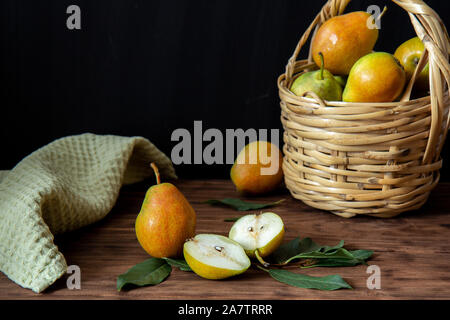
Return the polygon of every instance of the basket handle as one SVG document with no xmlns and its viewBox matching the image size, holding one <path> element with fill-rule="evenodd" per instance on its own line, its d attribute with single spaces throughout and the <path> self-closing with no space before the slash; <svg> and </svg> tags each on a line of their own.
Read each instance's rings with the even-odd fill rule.
<svg viewBox="0 0 450 320">
<path fill-rule="evenodd" d="M 438 160 L 441 151 L 449 128 L 450 120 L 450 112 L 448 113 L 444 128 L 442 125 L 446 107 L 446 99 L 445 94 L 450 95 L 450 70 L 449 59 L 450 47 L 449 36 L 444 24 L 436 12 L 432 9 L 422 0 L 392 0 L 398 5 L 408 12 L 412 24 L 417 35 L 424 44 L 425 50 L 422 61 L 416 68 L 415 73 L 419 72 L 419 68 L 423 66 L 428 55 L 430 89 L 431 117 L 430 131 L 424 155 L 422 161 L 423 164 L 428 164 Z M 410 82 L 408 86 L 407 91 L 411 89 L 412 83 Z"/>
<path fill-rule="evenodd" d="M 411 96 L 413 87 L 416 79 L 422 71 L 426 65 L 428 61 L 428 53 L 425 49 L 419 60 L 412 76 L 409 81 L 403 94 L 400 100 L 401 101 L 409 101 Z"/>
<path fill-rule="evenodd" d="M 423 164 L 428 164 L 438 160 L 441 151 L 450 125 L 450 110 L 448 113 L 444 128 L 442 127 L 443 119 L 446 110 L 445 101 L 446 100 L 445 93 L 450 96 L 450 68 L 449 61 L 450 45 L 449 36 L 444 24 L 436 12 L 432 9 L 423 0 L 391 0 L 407 12 L 417 35 L 424 44 L 426 52 L 424 60 L 428 57 L 431 107 L 431 120 L 430 131 L 424 155 L 422 161 Z M 291 82 L 293 77 L 297 58 L 301 49 L 307 41 L 313 29 L 317 30 L 318 27 L 330 18 L 343 13 L 350 0 L 328 0 L 300 39 L 295 49 L 286 66 L 285 77 L 287 83 Z M 311 52 L 309 52 L 309 60 L 311 60 Z M 407 90 L 411 89 L 408 84 Z"/>
</svg>

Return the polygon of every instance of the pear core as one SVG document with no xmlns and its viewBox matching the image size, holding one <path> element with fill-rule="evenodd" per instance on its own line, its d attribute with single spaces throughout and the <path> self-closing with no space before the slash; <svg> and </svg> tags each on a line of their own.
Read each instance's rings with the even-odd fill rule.
<svg viewBox="0 0 450 320">
<path fill-rule="evenodd" d="M 250 265 L 250 261 L 242 247 L 234 241 L 226 237 L 212 234 L 200 234 L 184 243 L 185 256 L 187 252 L 190 257 L 203 264 L 209 266 L 216 268 L 238 271 L 245 271 Z M 194 266 L 193 270 L 197 273 L 202 273 L 196 271 Z"/>
<path fill-rule="evenodd" d="M 282 219 L 276 214 L 271 212 L 267 212 L 258 215 L 254 214 L 244 216 L 237 221 L 235 223 L 231 229 L 229 234 L 229 238 L 239 243 L 250 256 L 254 256 L 254 251 L 258 249 L 261 256 L 266 256 L 273 252 L 278 247 L 282 240 L 284 233 L 284 225 Z"/>
</svg>

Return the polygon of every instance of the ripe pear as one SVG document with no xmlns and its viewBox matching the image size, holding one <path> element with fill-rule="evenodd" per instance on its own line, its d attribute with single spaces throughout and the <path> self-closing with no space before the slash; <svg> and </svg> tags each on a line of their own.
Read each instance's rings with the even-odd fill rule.
<svg viewBox="0 0 450 320">
<path fill-rule="evenodd" d="M 317 94 L 321 98 L 325 100 L 332 101 L 340 101 L 342 98 L 342 88 L 338 81 L 335 78 L 329 71 L 324 69 L 323 55 L 319 53 L 322 60 L 321 69 L 319 70 L 307 72 L 299 76 L 292 84 L 290 90 L 298 96 L 303 96 L 307 92 L 311 91 Z"/>
<path fill-rule="evenodd" d="M 406 81 L 408 82 L 411 78 L 422 55 L 425 49 L 424 45 L 418 37 L 414 37 L 406 41 L 399 46 L 395 51 L 394 55 L 399 61 L 402 65 L 406 73 Z M 429 89 L 429 67 L 428 62 L 418 75 L 415 81 L 414 88 L 421 94 L 425 94 Z"/>
<path fill-rule="evenodd" d="M 265 141 L 254 141 L 243 148 L 238 155 L 230 172 L 230 176 L 238 192 L 250 195 L 264 194 L 274 190 L 280 185 L 283 179 L 282 165 L 283 157 L 281 152 L 276 145 Z"/>
<path fill-rule="evenodd" d="M 189 239 L 185 242 L 183 251 L 185 260 L 192 270 L 198 275 L 207 279 L 223 279 L 243 273 L 248 269 L 251 263 L 243 248 L 236 242 L 224 236 L 211 234 L 200 234 L 191 239 Z"/>
<path fill-rule="evenodd" d="M 194 210 L 182 193 L 172 183 L 161 183 L 159 173 L 156 165 L 152 163 L 151 165 L 156 174 L 157 184 L 149 188 L 146 194 L 139 214 L 136 219 L 135 226 L 136 235 L 139 242 L 146 252 L 153 257 L 159 258 L 166 257 L 176 257 L 182 255 L 183 245 L 186 239 L 194 236 L 196 223 L 196 215 Z"/>
<path fill-rule="evenodd" d="M 272 212 L 265 212 L 267 213 L 245 215 L 236 221 L 230 230 L 229 234 L 229 238 L 239 243 L 250 257 L 255 257 L 264 265 L 269 265 L 262 259 L 269 255 L 278 248 L 282 241 L 285 233 L 283 221 L 278 215 Z"/>
<path fill-rule="evenodd" d="M 398 60 L 391 54 L 384 52 L 375 52 L 367 55 L 358 60 L 351 69 L 343 95 L 343 101 L 350 102 L 390 102 L 395 100 L 402 93 L 406 80 L 406 74 Z"/>
<path fill-rule="evenodd" d="M 325 68 L 333 74 L 340 75 L 348 75 L 352 66 L 358 59 L 372 51 L 378 38 L 378 29 L 374 28 L 369 28 L 367 23 L 371 17 L 369 13 L 362 11 L 358 11 L 334 17 L 328 20 L 320 26 L 311 44 L 312 54 L 313 59 L 319 66 L 321 60 L 319 54 L 320 51 L 324 56 Z"/>
</svg>

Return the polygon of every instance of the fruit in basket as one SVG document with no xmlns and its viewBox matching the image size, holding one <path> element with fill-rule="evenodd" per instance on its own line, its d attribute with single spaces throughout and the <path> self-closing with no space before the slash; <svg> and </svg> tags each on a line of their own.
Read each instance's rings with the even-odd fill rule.
<svg viewBox="0 0 450 320">
<path fill-rule="evenodd" d="M 243 273 L 248 269 L 251 263 L 243 248 L 236 242 L 224 236 L 212 234 L 198 234 L 195 238 L 189 239 L 185 242 L 183 251 L 185 260 L 192 270 L 198 275 L 207 279 L 223 279 Z"/>
<path fill-rule="evenodd" d="M 321 58 L 320 70 L 312 71 L 304 73 L 294 80 L 291 86 L 290 90 L 298 96 L 302 96 L 308 92 L 312 92 L 316 93 L 319 97 L 325 100 L 332 101 L 338 101 L 342 100 L 342 87 L 335 78 L 332 73 L 324 69 L 324 61 L 323 56 L 320 52 L 319 54 Z"/>
<path fill-rule="evenodd" d="M 395 100 L 402 93 L 406 80 L 406 74 L 398 60 L 391 54 L 384 52 L 375 52 L 367 55 L 358 60 L 351 69 L 343 95 L 343 101 L 350 102 L 390 102 Z"/>
<path fill-rule="evenodd" d="M 283 179 L 283 174 L 281 166 L 283 159 L 282 154 L 276 145 L 265 141 L 254 141 L 243 148 L 238 155 L 231 169 L 230 176 L 238 192 L 251 195 L 262 194 L 270 192 L 279 187 Z"/>
<path fill-rule="evenodd" d="M 268 264 L 262 259 L 269 255 L 278 248 L 282 241 L 285 233 L 283 221 L 277 214 L 270 212 L 246 215 L 236 221 L 230 230 L 229 234 L 229 238 L 239 243 L 250 257 L 255 257 L 264 265 Z"/>
<path fill-rule="evenodd" d="M 406 73 L 406 78 L 408 82 L 412 76 L 421 57 L 425 49 L 425 48 L 422 42 L 417 36 L 413 38 L 408 40 L 401 44 L 395 51 L 394 55 L 399 61 L 402 65 Z M 429 67 L 427 63 L 421 72 L 417 76 L 415 81 L 414 88 L 420 93 L 426 93 L 429 89 Z"/>
<path fill-rule="evenodd" d="M 337 75 L 335 76 L 334 77 L 334 78 L 341 86 L 343 88 L 345 87 L 347 80 L 347 76 L 341 76 Z"/>
<path fill-rule="evenodd" d="M 325 68 L 335 75 L 348 75 L 353 65 L 358 59 L 372 51 L 378 38 L 378 28 L 369 29 L 367 21 L 372 18 L 369 13 L 361 11 L 357 11 L 334 17 L 323 23 L 318 30 L 311 44 L 312 56 L 317 65 L 321 63 L 319 52 L 323 52 L 325 63 Z"/>
<path fill-rule="evenodd" d="M 152 256 L 157 258 L 168 257 L 176 257 L 181 255 L 183 250 L 183 245 L 186 239 L 194 236 L 196 223 L 196 215 L 192 207 L 182 193 L 172 183 L 161 183 L 158 170 L 155 164 L 151 164 L 156 176 L 157 184 L 149 188 L 146 194 L 139 214 L 135 223 L 135 228 L 137 239 L 146 252 Z"/>
</svg>

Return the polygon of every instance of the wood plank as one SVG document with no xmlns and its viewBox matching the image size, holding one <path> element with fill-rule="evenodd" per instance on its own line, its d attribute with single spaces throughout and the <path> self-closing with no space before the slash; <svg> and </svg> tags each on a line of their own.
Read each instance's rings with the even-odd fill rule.
<svg viewBox="0 0 450 320">
<path fill-rule="evenodd" d="M 423 209 L 392 219 L 380 219 L 368 217 L 345 219 L 309 207 L 291 197 L 284 191 L 269 196 L 253 199 L 260 202 L 287 199 L 284 203 L 272 209 L 282 217 L 286 225 L 286 241 L 299 236 L 310 237 L 320 244 L 335 244 L 343 238 L 346 242 L 346 247 L 353 249 L 372 249 L 375 253 L 369 263 L 377 265 L 381 268 L 381 290 L 369 290 L 366 286 L 367 277 L 366 266 L 343 268 L 318 268 L 303 270 L 292 267 L 288 269 L 317 276 L 339 273 L 355 290 L 341 290 L 329 292 L 296 288 L 276 282 L 260 270 L 252 269 L 240 276 L 222 281 L 205 280 L 192 273 L 175 269 L 167 280 L 159 285 L 120 292 L 116 291 L 116 277 L 135 264 L 149 258 L 137 241 L 134 232 L 134 223 L 147 187 L 152 181 L 124 187 L 116 205 L 106 218 L 90 226 L 57 237 L 55 241 L 66 258 L 69 265 L 76 264 L 81 268 L 81 290 L 70 290 L 66 288 L 67 275 L 60 279 L 42 294 L 36 294 L 13 283 L 4 274 L 0 274 L 0 299 L 347 299 L 450 299 L 450 250 L 448 246 L 450 231 L 450 220 L 448 202 L 450 183 L 439 184 Z M 231 182 L 227 180 L 181 180 L 174 182 L 192 203 L 197 213 L 197 233 L 214 233 L 227 235 L 232 223 L 222 220 L 244 214 L 227 208 L 215 207 L 199 202 L 213 198 L 238 197 Z"/>
</svg>

